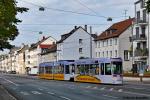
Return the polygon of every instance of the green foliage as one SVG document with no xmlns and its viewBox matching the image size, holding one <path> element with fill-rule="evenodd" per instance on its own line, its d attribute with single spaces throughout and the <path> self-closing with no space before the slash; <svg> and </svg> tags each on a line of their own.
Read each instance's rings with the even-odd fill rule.
<svg viewBox="0 0 150 100">
<path fill-rule="evenodd" d="M 148 14 L 150 11 L 150 0 L 148 0 L 146 3 L 146 7 Z"/>
<path fill-rule="evenodd" d="M 12 46 L 9 42 L 15 39 L 15 38 L 19 33 L 17 27 L 16 28 L 17 23 L 19 23 L 22 21 L 17 18 L 16 17 L 17 13 L 21 13 L 29 11 L 28 10 L 28 8 L 21 7 L 17 7 L 16 3 L 18 3 L 14 0 L 0 0 L 0 50 L 8 49 L 12 48 Z"/>
</svg>

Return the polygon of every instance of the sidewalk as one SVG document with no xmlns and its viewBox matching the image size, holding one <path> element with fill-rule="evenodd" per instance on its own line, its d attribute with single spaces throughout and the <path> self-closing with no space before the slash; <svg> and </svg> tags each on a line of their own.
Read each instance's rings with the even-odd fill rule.
<svg viewBox="0 0 150 100">
<path fill-rule="evenodd" d="M 10 94 L 8 92 L 1 84 L 0 87 L 0 100 L 18 100 L 15 98 Z"/>
</svg>

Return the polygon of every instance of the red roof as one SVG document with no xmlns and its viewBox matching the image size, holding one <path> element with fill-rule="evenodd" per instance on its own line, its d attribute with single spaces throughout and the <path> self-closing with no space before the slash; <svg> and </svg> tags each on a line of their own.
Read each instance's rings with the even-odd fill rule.
<svg viewBox="0 0 150 100">
<path fill-rule="evenodd" d="M 128 19 L 114 24 L 102 33 L 98 36 L 96 40 L 104 40 L 110 38 L 117 37 L 121 35 L 125 30 L 131 26 L 133 21 L 134 21 L 134 18 L 130 19 Z"/>
<path fill-rule="evenodd" d="M 40 48 L 49 48 L 53 45 L 46 45 L 40 44 L 40 46 L 39 44 Z"/>
</svg>

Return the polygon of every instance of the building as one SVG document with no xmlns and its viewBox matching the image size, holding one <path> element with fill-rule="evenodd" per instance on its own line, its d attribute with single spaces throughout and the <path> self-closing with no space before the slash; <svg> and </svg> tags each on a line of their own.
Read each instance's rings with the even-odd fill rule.
<svg viewBox="0 0 150 100">
<path fill-rule="evenodd" d="M 146 0 L 137 0 L 139 1 L 135 2 L 135 19 L 136 19 L 134 23 L 133 32 L 132 40 L 133 42 L 133 50 L 134 60 L 133 64 L 134 62 L 134 67 L 137 72 L 142 73 L 143 73 L 146 68 L 147 70 L 147 66 L 149 66 L 150 60 L 150 52 L 149 54 L 150 50 L 149 48 L 150 46 L 150 41 L 149 34 L 150 32 L 149 27 L 150 29 L 149 22 L 149 15 L 146 10 L 145 5 L 145 1 L 148 1 Z"/>
<path fill-rule="evenodd" d="M 28 48 L 29 50 L 29 46 L 28 45 L 24 45 L 21 47 L 22 48 L 18 50 L 17 53 L 18 58 L 17 61 L 18 65 L 16 69 L 16 72 L 20 74 L 26 74 L 27 73 L 26 68 L 27 67 L 25 63 L 25 60 L 28 59 L 24 56 L 26 55 L 25 52 Z"/>
<path fill-rule="evenodd" d="M 123 70 L 126 71 L 130 71 L 132 68 L 132 57 L 130 55 L 131 50 L 132 42 L 130 42 L 129 37 L 132 36 L 132 27 L 133 19 L 129 19 L 119 22 L 115 23 L 106 30 L 99 35 L 95 41 L 96 46 L 95 50 L 96 56 L 96 58 L 102 57 L 115 58 L 121 57 L 123 61 Z"/>
<path fill-rule="evenodd" d="M 91 58 L 95 57 L 94 49 L 95 47 L 94 40 L 96 36 L 95 34 L 91 34 L 92 32 L 92 28 L 90 28 L 90 32 L 87 31 L 87 25 L 85 25 L 85 28 L 82 28 L 80 25 L 79 27 L 75 26 L 74 29 L 69 32 L 69 33 L 61 35 L 61 40 L 57 42 L 57 60 L 75 60 L 83 58 Z"/>
<path fill-rule="evenodd" d="M 40 55 L 43 50 L 46 50 L 51 46 L 56 43 L 56 40 L 50 36 L 46 38 L 44 36 L 42 40 L 37 42 L 37 43 L 31 45 L 31 46 L 27 52 L 26 51 L 28 60 L 25 62 L 28 63 L 29 72 L 27 73 L 32 74 L 37 74 L 38 70 L 38 67 L 41 62 L 41 55 Z"/>
<path fill-rule="evenodd" d="M 57 55 L 57 45 L 55 44 L 51 46 L 46 50 L 43 50 L 41 54 L 41 63 L 46 62 L 50 62 L 57 61 L 57 57 L 56 59 Z"/>
</svg>

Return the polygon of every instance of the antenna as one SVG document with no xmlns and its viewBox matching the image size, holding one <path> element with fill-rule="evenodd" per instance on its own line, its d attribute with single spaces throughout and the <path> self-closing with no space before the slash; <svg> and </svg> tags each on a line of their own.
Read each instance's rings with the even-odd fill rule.
<svg viewBox="0 0 150 100">
<path fill-rule="evenodd" d="M 128 10 L 124 10 L 125 14 L 124 12 L 125 16 L 124 15 L 125 19 L 127 18 L 127 14 Z"/>
</svg>

